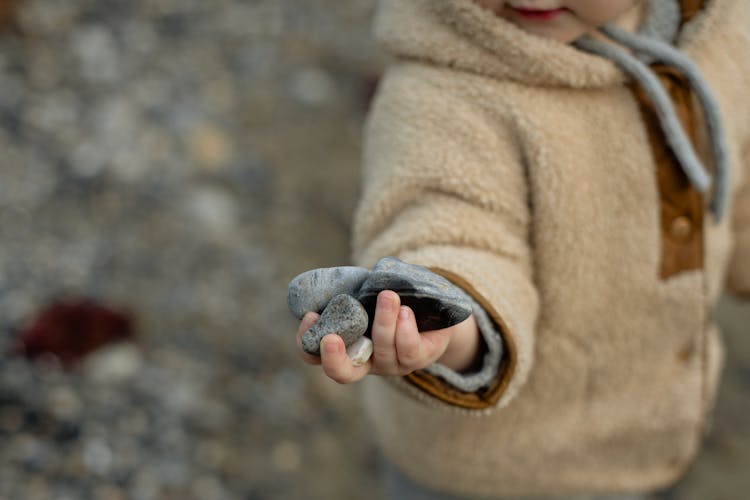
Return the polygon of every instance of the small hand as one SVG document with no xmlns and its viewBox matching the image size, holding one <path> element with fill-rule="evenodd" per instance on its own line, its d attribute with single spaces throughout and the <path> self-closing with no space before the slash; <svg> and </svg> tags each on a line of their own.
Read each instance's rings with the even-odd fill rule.
<svg viewBox="0 0 750 500">
<path fill-rule="evenodd" d="M 324 372 L 332 379 L 341 384 L 356 382 L 368 374 L 381 375 L 404 375 L 425 367 L 436 361 L 444 361 L 454 370 L 462 370 L 472 365 L 479 347 L 479 335 L 473 316 L 458 324 L 448 328 L 419 333 L 412 309 L 400 305 L 399 295 L 389 290 L 384 290 L 378 294 L 374 319 L 372 328 L 373 354 L 370 360 L 362 366 L 353 366 L 348 356 L 342 339 L 334 334 L 325 335 L 321 343 L 321 357 L 308 354 L 303 351 L 301 345 L 301 335 L 318 320 L 319 315 L 311 312 L 305 315 L 298 330 L 297 339 L 302 359 L 309 364 L 322 365 Z"/>
</svg>

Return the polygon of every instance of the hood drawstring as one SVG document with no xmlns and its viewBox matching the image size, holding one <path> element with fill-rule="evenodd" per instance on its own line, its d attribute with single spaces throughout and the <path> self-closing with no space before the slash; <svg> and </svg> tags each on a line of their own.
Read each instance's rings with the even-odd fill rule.
<svg viewBox="0 0 750 500">
<path fill-rule="evenodd" d="M 676 68 L 684 74 L 697 96 L 703 112 L 710 141 L 714 168 L 713 191 L 710 208 L 718 222 L 723 217 L 727 204 L 729 181 L 729 168 L 728 151 L 718 104 L 707 84 L 694 62 L 671 45 L 641 30 L 639 36 L 612 25 L 606 25 L 599 30 L 611 39 L 631 49 L 646 61 L 657 61 Z M 652 101 L 667 142 L 689 180 L 698 191 L 705 193 L 711 185 L 711 177 L 699 159 L 678 119 L 671 100 L 655 75 L 644 62 L 617 45 L 597 40 L 589 36 L 583 36 L 574 43 L 578 48 L 610 59 L 639 83 Z M 670 40 L 675 34 L 667 34 L 663 32 L 659 34 Z M 660 1 L 649 3 L 667 5 L 673 3 Z M 657 14 L 653 8 L 651 14 Z"/>
</svg>

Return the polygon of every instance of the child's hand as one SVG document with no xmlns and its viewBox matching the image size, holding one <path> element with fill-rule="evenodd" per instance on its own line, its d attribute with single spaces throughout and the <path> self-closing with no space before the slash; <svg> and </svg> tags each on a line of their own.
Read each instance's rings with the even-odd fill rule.
<svg viewBox="0 0 750 500">
<path fill-rule="evenodd" d="M 400 305 L 399 295 L 389 289 L 378 293 L 376 309 L 372 329 L 373 354 L 369 361 L 361 366 L 353 366 L 346 352 L 343 340 L 336 334 L 325 335 L 321 343 L 321 357 L 311 355 L 302 351 L 301 340 L 302 334 L 314 324 L 320 316 L 309 311 L 301 321 L 297 336 L 297 342 L 303 361 L 315 365 L 322 364 L 323 370 L 332 379 L 341 384 L 356 382 L 368 374 L 381 375 L 404 375 L 425 367 L 437 361 L 459 372 L 471 368 L 476 362 L 480 348 L 479 333 L 473 316 L 449 328 L 419 333 L 412 309 Z"/>
</svg>

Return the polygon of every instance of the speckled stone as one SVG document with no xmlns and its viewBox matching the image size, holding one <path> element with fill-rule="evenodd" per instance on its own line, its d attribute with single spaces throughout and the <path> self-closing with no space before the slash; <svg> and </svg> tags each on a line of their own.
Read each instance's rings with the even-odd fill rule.
<svg viewBox="0 0 750 500">
<path fill-rule="evenodd" d="M 344 294 L 338 294 L 330 301 L 323 311 L 319 320 L 302 335 L 302 345 L 305 352 L 316 355 L 320 355 L 320 341 L 326 335 L 333 333 L 338 335 L 344 340 L 344 344 L 348 347 L 363 336 L 368 326 L 368 316 L 364 308 L 354 297 Z"/>
<path fill-rule="evenodd" d="M 307 311 L 320 313 L 334 296 L 341 294 L 355 295 L 369 274 L 369 270 L 365 268 L 349 266 L 314 269 L 303 273 L 292 279 L 288 287 L 287 296 L 287 302 L 289 309 L 296 318 L 301 319 Z"/>
<path fill-rule="evenodd" d="M 409 307 L 414 311 L 419 331 L 427 331 L 450 327 L 467 319 L 472 313 L 471 305 L 460 290 L 448 280 L 422 266 L 406 263 L 394 257 L 387 257 L 379 260 L 361 287 L 357 296 L 369 315 L 373 318 L 378 293 L 383 290 L 392 290 L 400 296 L 401 304 Z"/>
</svg>

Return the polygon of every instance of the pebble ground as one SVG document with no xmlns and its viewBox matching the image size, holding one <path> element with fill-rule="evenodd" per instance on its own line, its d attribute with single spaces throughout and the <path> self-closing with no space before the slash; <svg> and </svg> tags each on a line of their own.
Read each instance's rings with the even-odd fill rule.
<svg viewBox="0 0 750 500">
<path fill-rule="evenodd" d="M 67 373 L 50 362 L 34 365 L 8 353 L 0 357 L 0 500 L 290 499 L 381 498 L 377 456 L 358 405 L 358 388 L 338 386 L 298 360 L 293 340 L 296 323 L 285 308 L 286 283 L 302 270 L 348 263 L 348 233 L 358 189 L 360 134 L 369 92 L 384 62 L 368 35 L 373 0 L 211 0 L 26 0 L 0 35 L 0 347 L 5 352 L 16 334 L 47 303 L 60 297 L 89 297 L 129 311 L 137 321 L 138 342 L 101 350 Z M 750 489 L 750 308 L 728 299 L 717 310 L 726 334 L 728 363 L 712 431 L 695 466 L 677 486 L 655 499 L 737 499 Z"/>
</svg>

